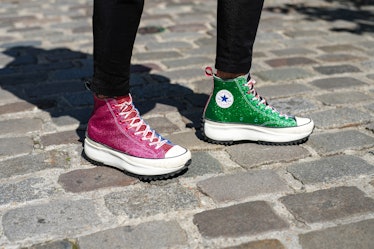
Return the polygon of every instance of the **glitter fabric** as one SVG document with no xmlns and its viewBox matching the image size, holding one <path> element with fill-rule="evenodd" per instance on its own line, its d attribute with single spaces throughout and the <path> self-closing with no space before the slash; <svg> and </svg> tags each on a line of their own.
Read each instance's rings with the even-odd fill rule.
<svg viewBox="0 0 374 249">
<path fill-rule="evenodd" d="M 134 174 L 140 178 L 148 180 L 157 179 L 164 179 L 174 175 L 187 167 L 190 162 L 191 156 L 190 151 L 178 145 L 174 145 L 151 129 L 140 116 L 138 110 L 133 106 L 131 95 L 129 94 L 121 97 L 100 99 L 94 96 L 94 109 L 87 126 L 86 137 L 84 143 L 84 151 L 86 156 L 94 161 L 102 163 Z"/>
<path fill-rule="evenodd" d="M 94 99 L 95 104 L 93 114 L 88 123 L 87 132 L 87 136 L 94 141 L 129 155 L 142 158 L 164 158 L 167 151 L 171 149 L 173 146 L 170 142 L 164 139 L 152 130 L 149 127 L 141 118 L 132 103 L 131 95 L 129 95 L 120 99 L 100 99 L 95 96 Z"/>
<path fill-rule="evenodd" d="M 266 103 L 264 99 L 257 94 L 253 86 L 255 82 L 253 80 L 247 81 L 247 76 L 240 76 L 234 79 L 227 80 L 223 80 L 213 75 L 214 81 L 214 88 L 204 111 L 204 119 L 216 122 L 228 123 L 247 124 L 273 128 L 290 127 L 298 126 L 294 117 L 282 114 Z"/>
</svg>

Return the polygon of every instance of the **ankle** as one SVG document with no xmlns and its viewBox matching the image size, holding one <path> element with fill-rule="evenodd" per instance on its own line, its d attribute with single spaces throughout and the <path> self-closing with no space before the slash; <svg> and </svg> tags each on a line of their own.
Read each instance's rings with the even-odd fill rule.
<svg viewBox="0 0 374 249">
<path fill-rule="evenodd" d="M 244 75 L 246 75 L 246 73 L 233 73 L 225 72 L 218 70 L 217 69 L 216 76 L 224 80 L 229 79 L 237 78 L 238 77 Z"/>
</svg>

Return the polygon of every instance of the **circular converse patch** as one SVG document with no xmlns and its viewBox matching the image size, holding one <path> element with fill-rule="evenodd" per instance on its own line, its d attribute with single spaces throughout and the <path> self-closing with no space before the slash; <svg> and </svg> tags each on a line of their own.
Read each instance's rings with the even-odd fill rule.
<svg viewBox="0 0 374 249">
<path fill-rule="evenodd" d="M 215 99 L 218 106 L 222 108 L 227 108 L 231 106 L 233 104 L 234 98 L 231 92 L 227 90 L 220 90 L 216 95 Z"/>
</svg>

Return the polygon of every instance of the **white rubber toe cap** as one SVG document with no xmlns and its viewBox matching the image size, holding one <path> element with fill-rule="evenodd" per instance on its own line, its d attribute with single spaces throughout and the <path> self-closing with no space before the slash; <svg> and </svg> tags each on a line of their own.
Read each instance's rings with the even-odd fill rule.
<svg viewBox="0 0 374 249">
<path fill-rule="evenodd" d="M 188 150 L 178 145 L 174 145 L 170 150 L 169 149 L 165 155 L 165 158 L 169 158 L 176 157 L 180 156 L 188 152 Z"/>
<path fill-rule="evenodd" d="M 297 124 L 297 126 L 302 126 L 310 123 L 313 122 L 311 119 L 307 118 L 295 117 Z"/>
</svg>

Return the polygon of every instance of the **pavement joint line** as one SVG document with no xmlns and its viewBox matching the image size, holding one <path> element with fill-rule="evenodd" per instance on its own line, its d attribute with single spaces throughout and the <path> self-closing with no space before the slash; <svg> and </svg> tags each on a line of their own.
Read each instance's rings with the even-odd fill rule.
<svg viewBox="0 0 374 249">
<path fill-rule="evenodd" d="M 252 75 L 257 79 L 259 88 L 263 88 L 269 101 L 280 105 L 280 109 L 295 108 L 299 114 L 313 117 L 317 126 L 307 142 L 292 149 L 244 144 L 221 146 L 206 143 L 196 137 L 196 116 L 202 108 L 200 101 L 208 97 L 207 84 L 211 85 L 210 79 L 204 77 L 203 61 L 214 63 L 216 25 L 215 20 L 216 0 L 196 1 L 169 0 L 161 2 L 146 1 L 141 27 L 156 25 L 167 29 L 161 33 L 138 35 L 134 48 L 134 64 L 152 67 L 149 73 L 133 73 L 134 89 L 144 87 L 149 81 L 165 77 L 175 90 L 165 93 L 163 99 L 180 100 L 181 103 L 168 102 L 150 107 L 153 111 L 143 114 L 161 128 L 160 132 L 191 147 L 195 161 L 184 175 L 165 181 L 145 183 L 105 166 L 96 167 L 81 157 L 82 145 L 78 140 L 83 136 L 92 103 L 87 93 L 78 87 L 64 89 L 58 86 L 67 82 L 72 86 L 83 76 L 88 77 L 92 72 L 92 36 L 90 32 L 92 9 L 92 2 L 47 0 L 41 4 L 31 0 L 18 2 L 2 1 L 0 7 L 1 18 L 0 27 L 0 248 L 27 248 L 42 249 L 51 247 L 87 249 L 90 241 L 107 239 L 109 228 L 113 234 L 122 234 L 132 244 L 138 238 L 155 237 L 158 244 L 144 240 L 144 248 L 237 248 L 256 244 L 260 246 L 270 245 L 271 249 L 306 249 L 312 248 L 315 240 L 339 249 L 348 248 L 351 242 L 366 248 L 374 248 L 373 241 L 362 231 L 374 231 L 374 183 L 373 130 L 374 90 L 372 82 L 374 73 L 373 48 L 373 31 L 360 25 L 360 20 L 369 24 L 364 14 L 372 11 L 373 5 L 364 5 L 358 9 L 338 1 L 317 0 L 309 1 L 266 0 L 256 41 Z M 35 84 L 39 85 L 46 100 L 38 102 L 40 96 L 30 91 Z M 337 9 L 344 10 L 337 20 L 335 15 L 319 15 L 317 19 L 313 13 L 331 13 Z M 225 185 L 229 183 L 239 190 L 228 197 Z M 141 101 L 149 100 L 160 103 L 150 90 Z M 120 235 L 110 240 L 114 245 L 123 243 Z M 253 222 L 254 228 L 239 220 L 241 216 Z M 180 110 L 182 103 L 187 103 L 191 111 Z M 309 206 L 301 206 L 309 198 L 315 201 Z M 208 220 L 217 213 L 222 215 L 214 220 Z M 108 247 L 100 243 L 95 243 L 96 248 Z M 168 122 L 157 124 L 163 116 Z M 211 222 L 216 226 L 205 226 L 204 222 Z M 275 181 L 280 181 L 279 186 L 270 185 Z M 258 177 L 246 182 L 251 177 L 249 173 Z M 162 238 L 162 231 L 170 235 Z M 343 238 L 338 234 L 345 234 L 348 239 Z M 16 46 L 30 46 L 21 49 Z"/>
</svg>

